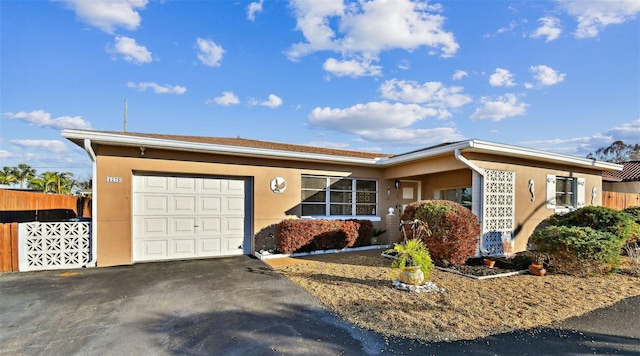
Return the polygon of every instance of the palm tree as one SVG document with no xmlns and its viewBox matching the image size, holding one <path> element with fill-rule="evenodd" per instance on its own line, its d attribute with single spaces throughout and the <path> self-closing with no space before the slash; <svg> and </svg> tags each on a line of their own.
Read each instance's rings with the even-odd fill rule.
<svg viewBox="0 0 640 356">
<path fill-rule="evenodd" d="M 58 185 L 58 177 L 59 173 L 47 171 L 41 174 L 36 178 L 33 178 L 28 181 L 29 188 L 34 189 L 40 190 L 46 193 L 55 193 Z"/>
<path fill-rule="evenodd" d="M 25 180 L 29 181 L 27 180 L 34 178 L 36 173 L 36 170 L 32 168 L 28 165 L 23 163 L 24 164 L 19 164 L 18 166 L 13 168 L 12 172 L 13 174 L 17 179 L 20 183 L 20 189 L 23 189 Z"/>
<path fill-rule="evenodd" d="M 73 177 L 73 173 L 69 172 L 58 173 L 57 180 L 57 193 L 60 194 L 70 195 L 73 189 L 77 184 L 77 183 Z"/>
<path fill-rule="evenodd" d="M 8 167 L 3 167 L 2 171 L 0 171 L 0 184 L 9 184 L 14 183 L 18 181 L 17 177 L 13 174 L 13 169 Z"/>
</svg>

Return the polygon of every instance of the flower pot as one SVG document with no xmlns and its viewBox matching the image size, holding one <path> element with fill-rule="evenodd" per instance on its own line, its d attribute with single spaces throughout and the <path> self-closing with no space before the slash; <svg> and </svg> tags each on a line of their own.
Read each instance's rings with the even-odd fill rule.
<svg viewBox="0 0 640 356">
<path fill-rule="evenodd" d="M 495 264 L 495 261 L 491 259 L 483 259 L 483 264 L 488 267 L 491 268 L 493 268 Z"/>
<path fill-rule="evenodd" d="M 529 267 L 528 271 L 529 271 L 530 274 L 538 276 L 543 276 L 546 274 L 546 270 L 545 270 L 543 265 L 541 264 L 534 264 L 532 263 Z"/>
<path fill-rule="evenodd" d="M 399 280 L 405 284 L 414 285 L 422 285 L 424 282 L 424 274 L 422 270 L 421 270 L 419 266 L 414 266 L 412 267 L 407 267 L 402 269 L 399 274 Z"/>
</svg>

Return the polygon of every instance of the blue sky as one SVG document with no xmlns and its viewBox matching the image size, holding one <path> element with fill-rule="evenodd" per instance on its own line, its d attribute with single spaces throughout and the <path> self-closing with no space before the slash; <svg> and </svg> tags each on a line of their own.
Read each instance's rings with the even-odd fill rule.
<svg viewBox="0 0 640 356">
<path fill-rule="evenodd" d="M 389 153 L 400 153 L 440 143 L 474 138 L 583 156 L 616 140 L 640 144 L 640 0 L 576 1 L 327 1 L 189 1 L 107 0 L 1 1 L 0 115 L 0 166 L 30 165 L 39 171 L 72 171 L 78 178 L 90 178 L 90 162 L 85 152 L 59 136 L 62 128 L 123 131 L 124 99 L 128 101 L 128 131 L 136 132 L 243 138 Z"/>
</svg>

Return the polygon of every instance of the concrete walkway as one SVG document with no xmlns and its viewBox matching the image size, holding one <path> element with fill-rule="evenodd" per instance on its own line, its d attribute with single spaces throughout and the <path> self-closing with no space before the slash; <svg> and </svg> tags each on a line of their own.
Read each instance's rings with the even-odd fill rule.
<svg viewBox="0 0 640 356">
<path fill-rule="evenodd" d="M 74 270 L 0 274 L 0 355 L 274 355 L 326 355 L 435 354 L 440 355 L 470 353 L 483 355 L 546 354 L 640 354 L 640 298 L 630 298 L 611 307 L 568 320 L 557 328 L 522 331 L 466 342 L 423 344 L 407 339 L 386 340 L 378 334 L 360 329 L 335 317 L 306 292 L 276 273 L 259 260 L 245 256 L 230 258 L 139 264 L 133 266 Z"/>
</svg>

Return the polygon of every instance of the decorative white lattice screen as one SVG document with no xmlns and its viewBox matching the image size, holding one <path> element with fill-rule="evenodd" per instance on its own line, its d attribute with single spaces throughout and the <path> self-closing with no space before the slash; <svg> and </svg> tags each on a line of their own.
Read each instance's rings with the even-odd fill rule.
<svg viewBox="0 0 640 356">
<path fill-rule="evenodd" d="M 31 222 L 19 224 L 19 271 L 25 271 L 78 268 L 86 267 L 93 263 L 92 254 L 91 222 L 57 222 L 51 223 Z"/>
<path fill-rule="evenodd" d="M 513 240 L 515 205 L 515 172 L 511 171 L 485 170 L 484 179 L 484 191 L 482 243 L 482 253 L 486 255 L 502 255 L 513 251 Z"/>
</svg>

